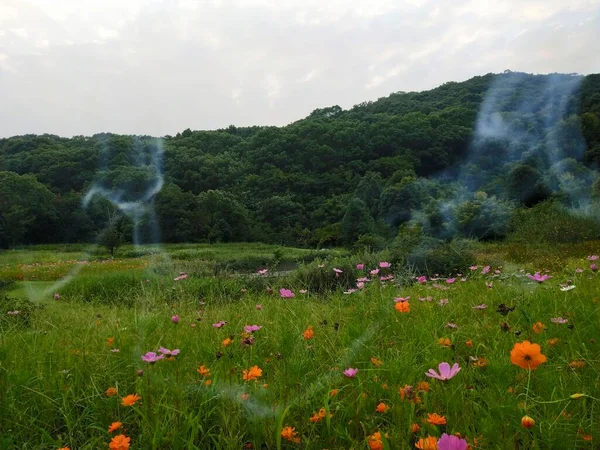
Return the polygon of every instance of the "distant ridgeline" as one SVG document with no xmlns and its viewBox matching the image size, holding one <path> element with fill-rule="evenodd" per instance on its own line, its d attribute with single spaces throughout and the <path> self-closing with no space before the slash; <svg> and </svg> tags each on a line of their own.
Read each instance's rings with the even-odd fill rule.
<svg viewBox="0 0 600 450">
<path fill-rule="evenodd" d="M 67 139 L 51 135 L 29 135 L 0 139 L 0 247 L 39 243 L 94 241 L 109 224 L 126 238 L 144 242 L 174 242 L 261 241 L 303 246 L 332 245 L 384 245 L 408 227 L 417 227 L 424 233 L 442 240 L 458 236 L 498 240 L 511 231 L 510 218 L 539 203 L 552 199 L 574 214 L 590 215 L 600 196 L 600 75 L 533 75 L 509 72 L 497 75 L 491 74 L 417 93 L 398 93 L 345 110 L 337 106 L 315 110 L 306 118 L 284 127 L 234 127 L 213 131 L 186 131 L 163 139 L 105 134 Z"/>
</svg>

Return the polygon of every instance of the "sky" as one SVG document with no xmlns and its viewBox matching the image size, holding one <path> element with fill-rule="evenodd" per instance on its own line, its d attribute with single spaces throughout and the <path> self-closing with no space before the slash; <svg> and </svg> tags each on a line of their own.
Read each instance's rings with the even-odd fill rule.
<svg viewBox="0 0 600 450">
<path fill-rule="evenodd" d="M 462 81 L 478 75 L 509 69 L 531 73 L 572 72 L 584 74 L 600 72 L 600 0 L 0 0 L 0 137 L 32 133 L 49 133 L 67 137 L 105 132 L 159 136 L 175 134 L 185 129 L 215 129 L 229 126 L 284 125 L 303 118 L 316 108 L 338 105 L 346 109 L 358 103 L 383 97 L 393 92 L 427 90 L 449 81 Z"/>
</svg>

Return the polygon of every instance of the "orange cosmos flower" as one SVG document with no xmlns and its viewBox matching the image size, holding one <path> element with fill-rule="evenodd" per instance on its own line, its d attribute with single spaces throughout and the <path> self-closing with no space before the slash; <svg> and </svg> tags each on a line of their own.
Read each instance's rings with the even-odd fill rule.
<svg viewBox="0 0 600 450">
<path fill-rule="evenodd" d="M 413 423 L 411 426 L 411 430 L 410 428 L 411 433 L 418 433 L 420 431 L 420 427 L 417 423 Z"/>
<path fill-rule="evenodd" d="M 530 417 L 526 415 L 521 420 L 521 425 L 523 428 L 530 429 L 535 425 L 535 420 Z"/>
<path fill-rule="evenodd" d="M 204 385 L 208 387 L 209 386 L 212 384 L 212 380 L 208 379 L 204 381 Z"/>
<path fill-rule="evenodd" d="M 401 301 L 403 302 L 399 302 L 395 303 L 395 308 L 398 312 L 405 313 L 409 313 L 410 311 L 410 304 L 406 301 Z"/>
<path fill-rule="evenodd" d="M 372 364 L 376 366 L 380 366 L 384 364 L 385 363 L 381 360 L 374 357 L 370 357 L 372 358 L 370 360 Z"/>
<path fill-rule="evenodd" d="M 384 448 L 380 432 L 376 432 L 368 437 L 368 443 L 370 450 L 383 450 Z"/>
<path fill-rule="evenodd" d="M 262 376 L 262 369 L 261 369 L 257 366 L 253 366 L 248 370 L 244 370 L 243 373 L 243 378 L 246 382 L 247 381 L 255 380 Z"/>
<path fill-rule="evenodd" d="M 465 344 L 467 344 L 465 345 L 469 347 L 473 347 L 473 345 L 472 340 L 468 339 L 470 340 L 467 340 Z"/>
<path fill-rule="evenodd" d="M 574 368 L 581 368 L 585 366 L 585 362 L 581 360 L 575 360 L 570 363 L 569 362 L 569 367 Z"/>
<path fill-rule="evenodd" d="M 116 395 L 118 392 L 116 388 L 114 387 L 109 387 L 105 392 L 105 394 L 108 398 L 109 397 Z"/>
<path fill-rule="evenodd" d="M 283 428 L 281 432 L 281 436 L 285 439 L 292 442 L 296 443 L 300 443 L 300 439 L 297 435 L 297 433 L 293 427 L 288 426 L 284 428 Z"/>
<path fill-rule="evenodd" d="M 226 338 L 226 339 L 222 341 L 222 345 L 225 347 L 229 346 L 233 341 L 232 339 L 228 338 Z"/>
<path fill-rule="evenodd" d="M 339 392 L 339 390 L 338 389 L 334 389 L 330 392 L 330 396 L 332 397 L 336 396 Z"/>
<path fill-rule="evenodd" d="M 419 439 L 417 443 L 416 442 L 415 447 L 421 450 L 437 450 L 437 439 L 436 437 L 428 436 L 428 437 L 423 439 L 423 438 Z"/>
<path fill-rule="evenodd" d="M 66 447 L 62 447 L 62 448 L 57 449 L 59 450 L 70 450 L 70 448 Z"/>
<path fill-rule="evenodd" d="M 138 401 L 142 398 L 136 394 L 131 395 L 131 394 L 123 398 L 122 399 L 122 405 L 125 406 L 134 406 L 136 403 Z"/>
<path fill-rule="evenodd" d="M 513 349 L 511 350 L 510 357 L 512 363 L 524 369 L 534 370 L 541 364 L 547 361 L 546 356 L 541 353 L 541 347 L 537 344 L 533 344 L 527 340 L 520 343 L 515 343 Z"/>
<path fill-rule="evenodd" d="M 438 340 L 438 344 L 445 347 L 451 347 L 452 345 L 452 344 L 449 338 L 439 338 Z"/>
<path fill-rule="evenodd" d="M 428 414 L 428 418 L 427 421 L 432 425 L 446 425 L 447 423 L 446 418 L 443 416 L 438 415 L 437 413 L 432 413 L 434 414 Z"/>
<path fill-rule="evenodd" d="M 206 368 L 205 365 L 202 365 L 201 367 L 197 369 L 197 371 L 201 376 L 206 377 L 210 377 L 210 369 Z"/>
<path fill-rule="evenodd" d="M 309 326 L 304 332 L 303 334 L 304 340 L 308 340 L 313 338 L 314 337 L 314 333 L 313 326 Z"/>
<path fill-rule="evenodd" d="M 377 405 L 376 410 L 379 413 L 386 413 L 390 408 L 388 405 L 382 402 Z"/>
<path fill-rule="evenodd" d="M 114 437 L 113 437 L 110 443 L 109 444 L 109 448 L 112 450 L 129 450 L 130 444 L 130 438 L 123 435 L 118 435 Z"/>
<path fill-rule="evenodd" d="M 119 429 L 122 427 L 122 423 L 117 421 L 118 422 L 113 422 L 109 427 L 107 432 L 110 433 Z"/>
<path fill-rule="evenodd" d="M 111 347 L 113 346 L 115 341 L 114 337 L 108 337 L 106 341 L 106 345 L 107 347 Z"/>
<path fill-rule="evenodd" d="M 548 345 L 553 346 L 557 345 L 560 341 L 560 339 L 556 338 L 552 338 L 546 342 Z"/>
<path fill-rule="evenodd" d="M 545 330 L 546 327 L 540 322 L 536 322 L 533 326 L 532 328 L 535 333 L 538 334 Z"/>
<path fill-rule="evenodd" d="M 428 392 L 430 388 L 430 384 L 428 382 L 424 381 L 421 382 L 416 385 L 416 389 L 417 391 Z"/>
</svg>

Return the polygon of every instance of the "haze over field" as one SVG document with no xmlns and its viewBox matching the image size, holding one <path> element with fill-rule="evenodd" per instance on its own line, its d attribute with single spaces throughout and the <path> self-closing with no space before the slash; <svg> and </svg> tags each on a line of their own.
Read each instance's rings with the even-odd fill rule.
<svg viewBox="0 0 600 450">
<path fill-rule="evenodd" d="M 600 3 L 594 0 L 460 1 L 415 0 L 398 2 L 388 0 L 322 1 L 312 0 L 269 1 L 251 0 L 178 1 L 149 0 L 107 1 L 44 0 L 3 0 L 0 6 L 0 136 L 49 133 L 67 136 L 106 132 L 155 135 L 173 134 L 185 128 L 210 129 L 232 125 L 283 125 L 304 117 L 315 108 L 337 104 L 344 108 L 397 91 L 429 89 L 450 80 L 462 81 L 476 75 L 508 69 L 533 73 L 574 72 L 586 74 L 600 71 L 600 44 L 595 35 L 600 28 Z"/>
</svg>

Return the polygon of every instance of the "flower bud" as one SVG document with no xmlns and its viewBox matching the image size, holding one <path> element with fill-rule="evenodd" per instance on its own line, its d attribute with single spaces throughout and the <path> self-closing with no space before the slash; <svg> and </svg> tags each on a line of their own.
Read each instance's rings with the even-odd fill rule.
<svg viewBox="0 0 600 450">
<path fill-rule="evenodd" d="M 521 421 L 521 425 L 523 428 L 530 429 L 535 425 L 535 421 L 530 417 L 526 415 L 526 416 L 523 417 Z"/>
</svg>

